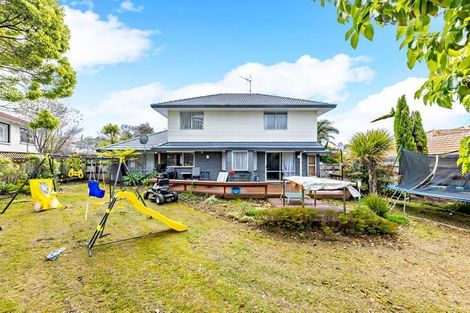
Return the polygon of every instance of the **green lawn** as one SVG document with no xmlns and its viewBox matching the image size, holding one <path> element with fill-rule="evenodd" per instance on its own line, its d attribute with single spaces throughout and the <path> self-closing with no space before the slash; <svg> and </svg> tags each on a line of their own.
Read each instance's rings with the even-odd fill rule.
<svg viewBox="0 0 470 313">
<path fill-rule="evenodd" d="M 335 241 L 292 238 L 262 231 L 250 226 L 219 217 L 212 211 L 202 212 L 182 203 L 160 206 L 150 205 L 162 213 L 189 226 L 189 231 L 182 233 L 167 231 L 164 226 L 139 214 L 122 201 L 112 214 L 105 231 L 112 233 L 97 242 L 114 244 L 96 246 L 93 257 L 89 257 L 85 246 L 102 215 L 104 207 L 92 208 L 85 222 L 86 185 L 67 185 L 60 197 L 66 208 L 34 213 L 30 203 L 16 204 L 0 217 L 0 224 L 4 229 L 0 234 L 0 312 L 23 311 L 46 312 L 108 312 L 112 310 L 132 312 L 223 312 L 244 311 L 248 312 L 403 311 L 426 312 L 439 311 L 470 312 L 470 234 L 424 222 L 411 221 L 409 226 L 402 227 L 396 239 L 371 240 L 362 238 L 348 239 L 343 237 Z M 55 262 L 44 262 L 45 257 L 49 252 L 63 246 L 68 250 Z M 223 209 L 238 203 L 219 204 Z M 132 237 L 141 237 L 136 239 L 121 241 Z"/>
</svg>

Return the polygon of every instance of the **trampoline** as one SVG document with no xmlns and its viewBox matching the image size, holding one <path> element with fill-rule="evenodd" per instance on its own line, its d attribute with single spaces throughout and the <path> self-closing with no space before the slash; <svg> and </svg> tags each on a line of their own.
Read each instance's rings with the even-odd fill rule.
<svg viewBox="0 0 470 313">
<path fill-rule="evenodd" d="M 402 149 L 399 154 L 399 165 L 400 183 L 386 186 L 394 191 L 389 203 L 393 207 L 402 196 L 406 200 L 406 194 L 412 194 L 429 197 L 466 202 L 470 202 L 470 173 L 462 174 L 461 166 L 457 165 L 458 154 L 432 155 L 425 155 Z"/>
</svg>

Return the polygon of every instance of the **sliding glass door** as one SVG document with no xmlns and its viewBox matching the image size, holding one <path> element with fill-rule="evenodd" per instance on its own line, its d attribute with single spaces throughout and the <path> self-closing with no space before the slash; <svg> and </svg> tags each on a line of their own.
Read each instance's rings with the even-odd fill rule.
<svg viewBox="0 0 470 313">
<path fill-rule="evenodd" d="M 295 175 L 295 154 L 292 152 L 266 152 L 266 180 L 271 181 L 277 181 L 281 180 L 285 176 L 291 176 Z"/>
</svg>

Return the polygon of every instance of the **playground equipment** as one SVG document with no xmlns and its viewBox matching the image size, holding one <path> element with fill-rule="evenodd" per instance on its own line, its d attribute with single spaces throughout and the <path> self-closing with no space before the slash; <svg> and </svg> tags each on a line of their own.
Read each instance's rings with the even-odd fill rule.
<svg viewBox="0 0 470 313">
<path fill-rule="evenodd" d="M 29 180 L 32 199 L 34 205 L 34 209 L 37 211 L 49 209 L 54 208 L 58 208 L 62 207 L 62 206 L 57 198 L 57 195 L 54 189 L 53 179 L 31 179 Z"/>
<path fill-rule="evenodd" d="M 147 207 L 143 198 L 137 190 L 129 191 L 124 190 L 116 193 L 112 198 L 109 203 L 108 208 L 102 218 L 94 233 L 87 246 L 88 250 L 89 256 L 91 256 L 93 247 L 97 239 L 104 236 L 104 231 L 106 223 L 113 208 L 117 201 L 122 199 L 128 201 L 132 206 L 136 210 L 143 214 L 161 222 L 167 226 L 179 232 L 185 231 L 189 228 L 183 224 L 168 218 L 162 214 L 155 211 Z"/>
<path fill-rule="evenodd" d="M 52 176 L 55 177 L 54 171 L 53 160 L 53 155 L 45 155 L 41 161 L 33 171 L 13 195 L 10 200 L 0 213 L 0 214 L 4 214 L 8 208 L 12 205 L 14 201 L 20 192 L 28 182 L 30 183 L 31 191 L 35 208 L 38 206 L 43 209 L 56 207 L 60 207 L 60 204 L 57 199 L 56 194 L 56 183 L 54 178 L 50 179 L 32 179 L 37 176 L 42 166 L 47 162 L 49 166 Z"/>
<path fill-rule="evenodd" d="M 407 194 L 413 194 L 423 196 L 457 201 L 470 202 L 470 173 L 462 174 L 461 167 L 457 165 L 457 154 L 437 155 L 427 155 L 401 149 L 398 155 L 399 164 L 400 182 L 394 185 L 387 185 L 389 189 L 393 190 L 393 194 L 389 200 L 389 205 L 393 208 L 400 199 L 403 198 L 403 211 L 406 211 L 406 204 Z"/>
<path fill-rule="evenodd" d="M 71 168 L 70 170 L 69 168 L 68 175 L 70 177 L 74 177 L 83 178 L 84 176 L 83 170 L 82 169 L 76 170 L 75 170 Z"/>
<path fill-rule="evenodd" d="M 167 202 L 178 202 L 178 194 L 175 192 L 171 192 L 169 188 L 169 179 L 159 175 L 156 182 L 151 189 L 147 190 L 144 194 L 144 199 L 150 199 L 150 201 L 154 202 L 159 205 L 161 205 Z"/>
<path fill-rule="evenodd" d="M 104 184 L 105 182 L 104 177 L 102 170 L 103 167 L 102 160 L 100 160 L 98 172 L 97 176 L 95 172 L 96 167 L 92 160 L 91 165 L 92 165 L 94 169 L 91 173 L 90 175 L 90 179 L 88 181 L 88 190 L 89 190 L 88 194 L 90 197 L 103 198 L 105 195 L 105 190 L 100 188 L 99 185 L 99 181 L 100 175 L 102 175 L 103 183 Z"/>
</svg>

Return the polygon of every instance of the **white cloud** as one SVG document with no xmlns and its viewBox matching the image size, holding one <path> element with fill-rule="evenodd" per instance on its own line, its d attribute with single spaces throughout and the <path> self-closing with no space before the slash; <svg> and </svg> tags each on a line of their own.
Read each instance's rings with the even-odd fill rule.
<svg viewBox="0 0 470 313">
<path fill-rule="evenodd" d="M 393 134 L 393 119 L 384 120 L 374 123 L 369 123 L 374 119 L 387 113 L 396 105 L 397 100 L 401 95 L 405 94 L 410 110 L 416 110 L 421 113 L 424 129 L 428 131 L 433 129 L 450 128 L 461 126 L 463 119 L 470 117 L 461 104 L 455 104 L 451 110 L 440 107 L 436 105 L 432 106 L 425 106 L 423 102 L 414 98 L 414 93 L 423 83 L 426 79 L 411 77 L 386 87 L 379 92 L 371 95 L 362 100 L 352 109 L 344 113 L 338 114 L 334 112 L 328 113 L 325 117 L 334 121 L 334 125 L 339 129 L 340 134 L 336 136 L 337 141 L 348 141 L 356 131 L 364 131 L 375 128 L 386 128 Z"/>
<path fill-rule="evenodd" d="M 141 5 L 137 6 L 130 0 L 126 0 L 120 3 L 120 9 L 127 11 L 138 12 L 142 11 L 144 7 Z"/>
<path fill-rule="evenodd" d="M 95 106 L 91 112 L 86 113 L 87 119 L 92 121 L 95 126 L 97 120 L 121 124 L 149 122 L 157 129 L 164 129 L 166 121 L 150 108 L 151 103 L 162 101 L 217 93 L 236 92 L 248 92 L 247 84 L 240 76 L 252 75 L 253 81 L 253 92 L 262 93 L 332 102 L 342 101 L 348 97 L 347 87 L 352 83 L 366 83 L 372 80 L 374 73 L 369 67 L 364 64 L 367 60 L 363 58 L 354 58 L 343 54 L 339 54 L 323 61 L 307 55 L 301 57 L 294 62 L 282 62 L 270 65 L 255 63 L 247 63 L 239 66 L 226 73 L 221 80 L 213 82 L 205 82 L 183 86 L 175 89 L 168 89 L 163 84 L 156 82 L 124 90 L 117 91 L 107 94 L 103 100 Z M 96 131 L 92 127 L 99 127 L 90 125 L 90 130 Z"/>
<path fill-rule="evenodd" d="M 86 70 L 95 69 L 100 66 L 135 61 L 147 53 L 152 47 L 150 36 L 155 32 L 151 31 L 131 28 L 123 24 L 116 16 L 110 15 L 105 19 L 101 19 L 99 15 L 90 10 L 86 11 L 78 10 L 64 5 L 65 13 L 65 22 L 69 26 L 71 34 L 70 45 L 70 49 L 67 55 L 73 67 L 77 70 Z"/>
</svg>

